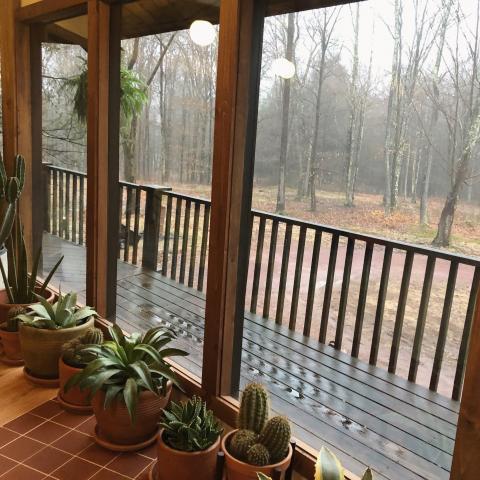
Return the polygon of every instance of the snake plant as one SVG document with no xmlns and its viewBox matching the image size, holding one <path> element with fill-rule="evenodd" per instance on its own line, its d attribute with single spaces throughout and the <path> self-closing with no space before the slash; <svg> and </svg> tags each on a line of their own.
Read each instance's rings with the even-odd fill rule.
<svg viewBox="0 0 480 480">
<path fill-rule="evenodd" d="M 175 348 L 164 348 L 177 337 L 171 329 L 163 327 L 152 328 L 143 335 L 138 333 L 126 336 L 116 324 L 109 328 L 109 334 L 112 340 L 106 341 L 101 345 L 88 347 L 84 350 L 97 355 L 96 359 L 80 372 L 72 377 L 65 386 L 66 391 L 76 385 L 82 390 L 88 390 L 91 399 L 100 389 L 105 392 L 104 408 L 108 408 L 112 401 L 118 398 L 123 399 L 127 408 L 131 421 L 135 422 L 136 408 L 140 392 L 148 390 L 158 395 L 165 395 L 168 380 L 179 387 L 177 379 L 170 365 L 164 359 L 168 357 L 189 355 L 185 352 Z"/>
<path fill-rule="evenodd" d="M 29 305 L 30 312 L 26 314 L 21 314 L 16 317 L 22 324 L 37 328 L 54 330 L 70 328 L 80 325 L 87 319 L 98 314 L 90 307 L 77 307 L 77 295 L 72 292 L 65 295 L 59 294 L 58 301 L 52 305 L 44 298 L 40 294 L 36 296 L 40 303 Z"/>
<path fill-rule="evenodd" d="M 186 452 L 196 452 L 206 450 L 214 444 L 221 434 L 223 430 L 215 418 L 211 410 L 207 410 L 205 402 L 198 395 L 191 398 L 193 399 L 176 404 L 172 402 L 168 410 L 164 410 L 163 418 L 159 426 L 164 429 L 163 439 L 168 445 L 174 449 Z"/>
</svg>

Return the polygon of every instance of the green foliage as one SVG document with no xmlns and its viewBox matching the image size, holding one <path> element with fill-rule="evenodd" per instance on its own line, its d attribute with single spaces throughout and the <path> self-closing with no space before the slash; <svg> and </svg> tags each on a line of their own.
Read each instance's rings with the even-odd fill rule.
<svg viewBox="0 0 480 480">
<path fill-rule="evenodd" d="M 367 468 L 367 469 L 364 473 L 362 477 L 362 480 L 373 480 L 373 474 L 370 468 Z"/>
<path fill-rule="evenodd" d="M 291 435 L 291 430 L 289 422 L 287 418 L 282 416 L 277 416 L 272 418 L 267 422 L 260 435 L 258 441 L 266 447 L 270 455 L 271 463 L 277 463 L 287 456 Z"/>
<path fill-rule="evenodd" d="M 23 314 L 16 316 L 20 321 L 26 325 L 37 328 L 53 330 L 71 328 L 82 324 L 91 316 L 97 315 L 95 311 L 90 307 L 77 307 L 77 295 L 72 292 L 64 296 L 60 294 L 57 302 L 52 305 L 43 297 L 39 295 L 35 295 L 41 303 L 28 306 L 30 311 L 27 315 Z"/>
<path fill-rule="evenodd" d="M 344 469 L 339 460 L 328 448 L 322 447 L 318 455 L 315 467 L 315 480 L 345 480 Z M 373 474 L 370 468 L 367 468 L 362 477 L 362 480 L 373 480 Z"/>
<path fill-rule="evenodd" d="M 168 380 L 172 381 L 175 385 L 179 386 L 175 375 L 165 358 L 175 356 L 187 356 L 186 352 L 173 348 L 165 348 L 176 336 L 172 329 L 161 327 L 152 328 L 143 335 L 137 333 L 127 337 L 116 324 L 108 329 L 112 341 L 105 341 L 102 345 L 88 347 L 84 350 L 97 355 L 97 358 L 86 366 L 83 371 L 73 376 L 65 386 L 66 391 L 77 384 L 83 390 L 89 390 L 91 399 L 101 388 L 105 393 L 105 400 L 104 409 L 108 407 L 115 398 L 123 398 L 131 419 L 134 423 L 139 392 L 147 390 L 159 395 L 165 394 Z"/>
<path fill-rule="evenodd" d="M 163 438 L 166 443 L 174 449 L 186 452 L 195 452 L 205 450 L 212 446 L 221 434 L 223 430 L 215 418 L 211 410 L 207 410 L 206 405 L 200 397 L 195 396 L 188 401 L 177 404 L 172 402 L 169 409 L 164 411 L 164 415 L 160 425 L 164 430 Z"/>
<path fill-rule="evenodd" d="M 271 477 L 261 472 L 257 472 L 257 480 L 272 480 Z"/>
<path fill-rule="evenodd" d="M 89 328 L 85 334 L 80 337 L 73 339 L 65 344 L 62 349 L 62 354 L 64 362 L 73 367 L 79 368 L 83 368 L 97 357 L 96 355 L 88 351 L 86 347 L 93 345 L 98 345 L 102 344 L 104 340 L 102 331 L 97 328 Z"/>
<path fill-rule="evenodd" d="M 256 433 L 260 433 L 269 417 L 269 404 L 268 393 L 263 385 L 256 383 L 252 383 L 247 385 L 242 394 L 239 414 L 238 419 L 238 428 L 244 430 L 250 430 Z"/>
<path fill-rule="evenodd" d="M 229 450 L 234 457 L 245 462 L 248 450 L 255 444 L 257 443 L 258 436 L 255 432 L 248 430 L 240 429 L 233 435 L 230 441 L 229 446 Z"/>
<path fill-rule="evenodd" d="M 250 465 L 261 466 L 269 465 L 271 462 L 269 453 L 267 449 L 263 444 L 257 443 L 250 448 L 247 453 L 247 461 Z"/>
</svg>

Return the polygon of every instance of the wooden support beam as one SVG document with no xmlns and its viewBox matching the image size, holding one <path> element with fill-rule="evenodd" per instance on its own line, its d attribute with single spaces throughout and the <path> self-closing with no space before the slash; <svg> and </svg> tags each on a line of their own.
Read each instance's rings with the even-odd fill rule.
<svg viewBox="0 0 480 480">
<path fill-rule="evenodd" d="M 474 321 L 472 327 L 465 378 L 462 396 L 452 466 L 450 480 L 476 480 L 479 478 L 478 455 L 480 451 L 480 406 L 479 402 L 480 396 L 480 303 L 477 295 L 477 300 Z"/>
<path fill-rule="evenodd" d="M 86 14 L 87 12 L 87 4 L 88 0 L 44 0 L 22 7 L 16 9 L 16 20 L 20 22 L 29 23 L 51 23 L 70 18 Z"/>
<path fill-rule="evenodd" d="M 217 81 L 212 182 L 212 202 L 209 263 L 208 273 L 203 374 L 202 385 L 209 397 L 231 393 L 238 387 L 243 330 L 243 317 L 250 238 L 251 205 L 261 59 L 265 3 L 259 0 L 232 0 L 221 4 Z"/>
<path fill-rule="evenodd" d="M 118 165 L 119 143 L 120 93 L 120 47 L 121 10 L 119 5 L 110 5 L 98 0 L 89 0 L 88 7 L 89 24 L 88 37 L 88 91 L 87 166 L 88 181 L 87 188 L 87 303 L 96 307 L 97 311 L 106 318 L 111 318 L 115 315 L 116 299 L 117 251 L 119 223 L 118 213 L 119 195 L 119 174 Z"/>
</svg>

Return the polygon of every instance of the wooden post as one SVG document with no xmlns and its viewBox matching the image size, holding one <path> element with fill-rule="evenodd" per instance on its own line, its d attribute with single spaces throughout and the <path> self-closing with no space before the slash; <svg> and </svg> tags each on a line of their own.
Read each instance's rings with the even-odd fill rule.
<svg viewBox="0 0 480 480">
<path fill-rule="evenodd" d="M 474 321 L 471 332 L 471 336 L 465 378 L 461 402 L 452 466 L 450 477 L 451 480 L 476 480 L 479 478 L 478 455 L 480 451 L 480 409 L 479 405 L 480 393 L 480 305 L 477 294 L 477 301 Z"/>
<path fill-rule="evenodd" d="M 161 192 L 152 187 L 148 187 L 146 193 L 145 216 L 144 236 L 143 241 L 142 266 L 145 268 L 156 271 L 158 263 L 158 252 L 161 224 Z"/>
<path fill-rule="evenodd" d="M 117 252 L 119 226 L 118 221 L 119 178 L 118 167 L 120 100 L 120 47 L 121 9 L 120 5 L 111 5 L 99 0 L 88 0 L 88 91 L 87 166 L 88 179 L 87 186 L 87 303 L 94 306 L 100 315 L 110 319 L 114 317 L 116 304 Z"/>
<path fill-rule="evenodd" d="M 257 120 L 258 102 L 265 3 L 258 0 L 232 0 L 221 3 L 214 141 L 212 180 L 212 202 L 207 290 L 203 373 L 202 386 L 209 397 L 233 393 L 238 387 L 241 358 L 245 291 L 251 233 L 250 228 L 252 187 Z"/>
</svg>

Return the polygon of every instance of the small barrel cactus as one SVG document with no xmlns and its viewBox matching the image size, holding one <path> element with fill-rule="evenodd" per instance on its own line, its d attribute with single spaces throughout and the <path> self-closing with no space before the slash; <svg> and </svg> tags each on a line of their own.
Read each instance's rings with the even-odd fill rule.
<svg viewBox="0 0 480 480">
<path fill-rule="evenodd" d="M 255 432 L 248 430 L 241 430 L 236 431 L 232 437 L 229 446 L 229 450 L 232 455 L 236 458 L 242 461 L 246 459 L 247 453 L 250 448 L 257 442 L 257 435 Z"/>
<path fill-rule="evenodd" d="M 272 463 L 278 462 L 285 458 L 287 454 L 291 437 L 291 430 L 289 422 L 287 418 L 283 416 L 277 416 L 272 418 L 267 422 L 260 435 L 258 441 L 267 448 L 268 452 L 269 452 Z"/>
<path fill-rule="evenodd" d="M 89 328 L 86 332 L 81 338 L 83 344 L 94 344 L 98 345 L 103 343 L 104 340 L 103 333 L 100 329 L 96 328 Z"/>
<path fill-rule="evenodd" d="M 250 465 L 261 466 L 269 465 L 271 463 L 270 459 L 270 455 L 267 449 L 264 445 L 258 443 L 255 444 L 248 450 L 246 460 Z"/>
<path fill-rule="evenodd" d="M 82 368 L 96 358 L 95 355 L 87 350 L 86 348 L 91 345 L 103 343 L 103 334 L 101 330 L 97 328 L 89 328 L 83 336 L 72 340 L 63 345 L 62 351 L 63 359 L 68 365 L 79 368 Z"/>
<path fill-rule="evenodd" d="M 8 316 L 6 323 L 6 330 L 10 332 L 16 332 L 19 330 L 19 326 L 21 322 L 18 317 L 20 315 L 26 314 L 27 312 L 25 308 L 21 306 L 15 306 L 9 309 Z"/>
<path fill-rule="evenodd" d="M 256 383 L 251 383 L 243 391 L 238 419 L 238 427 L 242 430 L 250 430 L 258 434 L 261 432 L 267 421 L 269 416 L 269 404 L 268 393 L 263 385 Z"/>
</svg>

